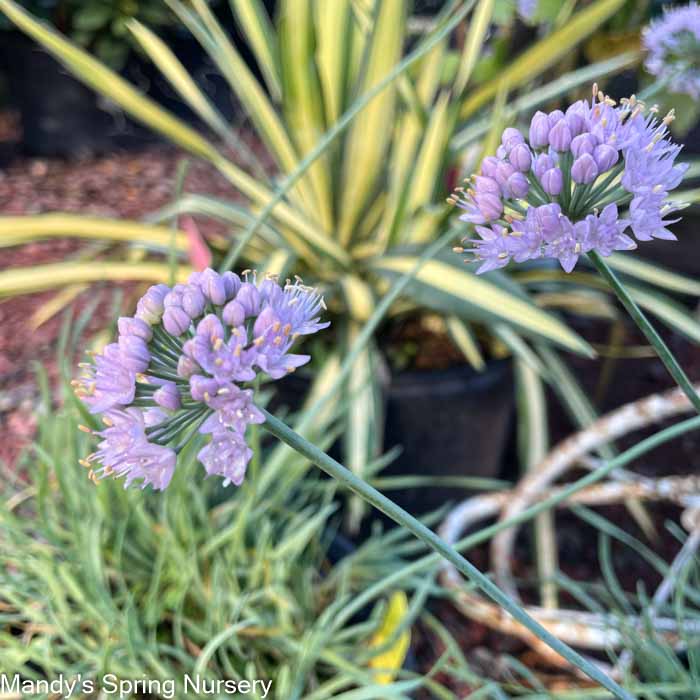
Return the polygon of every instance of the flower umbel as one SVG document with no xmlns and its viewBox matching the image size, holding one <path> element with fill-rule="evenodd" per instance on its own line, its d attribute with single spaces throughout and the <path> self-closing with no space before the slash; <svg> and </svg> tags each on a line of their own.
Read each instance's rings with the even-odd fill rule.
<svg viewBox="0 0 700 700">
<path fill-rule="evenodd" d="M 118 319 L 118 341 L 108 345 L 88 363 L 81 363 L 82 376 L 73 382 L 77 394 L 93 414 L 101 414 L 105 429 L 94 432 L 100 439 L 98 449 L 83 461 L 94 481 L 103 476 L 125 477 L 125 487 L 137 480 L 158 490 L 166 489 L 175 470 L 178 452 L 198 434 L 210 436 L 207 444 L 197 454 L 208 475 L 222 475 L 225 484 L 241 485 L 252 453 L 245 440 L 246 426 L 265 421 L 262 412 L 253 404 L 253 390 L 244 386 L 262 372 L 277 380 L 310 360 L 309 356 L 290 353 L 293 344 L 300 336 L 314 333 L 330 325 L 319 318 L 325 307 L 321 295 L 298 280 L 281 286 L 273 276 L 258 282 L 254 273 L 243 273 L 243 280 L 232 272 L 221 274 L 209 269 L 191 275 L 187 284 L 151 286 L 138 303 L 135 316 Z"/>
<path fill-rule="evenodd" d="M 700 8 L 695 1 L 687 5 L 666 10 L 661 18 L 653 22 L 645 28 L 642 34 L 643 46 L 647 53 L 645 64 L 646 69 L 661 81 L 667 84 L 670 91 L 681 94 L 686 94 L 696 99 L 700 97 Z"/>
<path fill-rule="evenodd" d="M 604 95 L 594 84 L 592 100 L 575 102 L 566 111 L 538 112 L 532 117 L 527 141 L 517 129 L 506 128 L 495 156 L 489 156 L 482 161 L 480 173 L 467 180 L 468 189 L 458 188 L 447 201 L 466 211 L 460 218 L 475 225 L 479 239 L 465 239 L 465 246 L 456 248 L 456 252 L 470 252 L 480 264 L 478 274 L 503 267 L 512 260 L 519 263 L 540 258 L 556 258 L 567 273 L 573 269 L 580 255 L 593 251 L 608 257 L 613 251 L 634 249 L 637 243 L 626 233 L 629 228 L 639 242 L 658 238 L 676 240 L 666 226 L 676 221 L 665 218 L 684 206 L 668 200 L 669 192 L 679 185 L 688 165 L 674 163 L 682 147 L 671 142 L 667 128 L 673 119 L 673 111 L 658 121 L 655 107 L 648 108 L 633 96 L 618 103 Z M 619 208 L 629 206 L 629 218 L 620 218 Z"/>
</svg>

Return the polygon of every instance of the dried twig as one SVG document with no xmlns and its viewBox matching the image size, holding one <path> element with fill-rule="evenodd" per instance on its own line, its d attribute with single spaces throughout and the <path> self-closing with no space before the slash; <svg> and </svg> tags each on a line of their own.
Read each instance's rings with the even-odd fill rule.
<svg viewBox="0 0 700 700">
<path fill-rule="evenodd" d="M 567 470 L 579 463 L 595 466 L 588 454 L 602 444 L 649 424 L 689 410 L 691 404 L 678 389 L 664 394 L 651 396 L 618 409 L 561 443 L 511 491 L 480 495 L 469 499 L 452 511 L 441 527 L 440 534 L 450 544 L 457 542 L 467 528 L 478 521 L 498 515 L 502 521 L 513 517 L 535 502 L 554 496 L 563 489 L 550 485 Z M 653 599 L 658 601 L 649 616 L 655 630 L 674 646 L 681 645 L 681 633 L 700 634 L 700 625 L 688 622 L 680 628 L 676 620 L 656 616 L 655 612 L 662 606 L 672 589 L 673 573 L 691 556 L 682 552 L 697 549 L 696 538 L 700 541 L 700 476 L 672 476 L 656 479 L 642 477 L 620 469 L 607 482 L 595 485 L 574 494 L 558 506 L 563 508 L 574 504 L 601 505 L 620 503 L 633 499 L 672 502 L 686 509 L 682 522 L 692 534 L 672 565 L 669 575 Z M 525 606 L 528 613 L 560 639 L 572 645 L 590 649 L 618 648 L 625 642 L 619 627 L 634 629 L 641 626 L 641 620 L 635 616 L 626 618 L 572 610 L 554 610 L 536 606 Z M 454 567 L 445 565 L 441 574 L 442 583 L 455 593 L 456 604 L 465 615 L 501 632 L 521 638 L 553 665 L 569 668 L 567 662 L 544 645 L 524 627 L 480 595 L 465 588 L 461 577 Z M 491 555 L 499 583 L 513 596 L 517 596 L 510 569 L 510 557 L 517 529 L 513 527 L 496 535 L 492 542 Z M 619 678 L 626 668 L 620 661 L 614 668 L 600 664 Z"/>
<path fill-rule="evenodd" d="M 574 434 L 559 444 L 540 464 L 520 481 L 514 493 L 500 514 L 500 522 L 514 517 L 540 498 L 545 489 L 581 459 L 600 446 L 633 431 L 678 414 L 688 411 L 691 407 L 688 399 L 679 388 L 662 394 L 655 394 L 624 406 L 598 419 L 584 430 Z M 518 528 L 514 526 L 497 534 L 491 542 L 491 559 L 497 584 L 512 597 L 518 600 L 519 596 L 510 572 L 510 559 Z"/>
<path fill-rule="evenodd" d="M 621 625 L 631 629 L 641 622 L 635 617 L 623 619 L 613 616 L 570 610 L 553 610 L 535 606 L 525 606 L 526 611 L 551 632 L 568 644 L 589 649 L 619 648 L 624 640 L 619 631 Z M 558 506 L 617 504 L 633 497 L 651 500 L 668 500 L 682 505 L 695 498 L 700 490 L 700 476 L 668 477 L 659 480 L 643 479 L 638 483 L 607 483 L 590 487 L 575 494 Z M 454 567 L 445 565 L 441 574 L 441 583 L 454 592 L 456 605 L 468 617 L 503 633 L 519 637 L 527 643 L 552 665 L 569 668 L 569 664 L 545 645 L 527 629 L 477 593 L 466 589 L 463 580 Z M 468 499 L 451 512 L 440 528 L 440 536 L 451 544 L 456 543 L 468 528 L 481 520 L 498 515 L 516 492 L 508 491 L 482 495 Z M 689 624 L 680 630 L 675 619 L 655 617 L 653 623 L 656 630 L 675 646 L 679 643 L 681 631 L 700 635 L 700 625 Z M 552 488 L 541 494 L 542 499 L 554 496 L 562 489 Z"/>
</svg>

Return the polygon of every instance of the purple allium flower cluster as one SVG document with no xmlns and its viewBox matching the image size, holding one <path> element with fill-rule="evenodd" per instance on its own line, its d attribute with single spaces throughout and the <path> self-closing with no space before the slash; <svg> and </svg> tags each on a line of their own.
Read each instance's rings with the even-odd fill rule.
<svg viewBox="0 0 700 700">
<path fill-rule="evenodd" d="M 643 46 L 647 53 L 645 64 L 647 70 L 668 86 L 671 92 L 688 95 L 696 99 L 700 98 L 700 7 L 695 1 L 687 5 L 673 8 L 665 11 L 662 17 L 654 21 L 643 30 L 642 37 Z"/>
<path fill-rule="evenodd" d="M 631 250 L 637 245 L 626 232 L 629 228 L 639 242 L 658 238 L 676 240 L 666 225 L 675 222 L 665 217 L 684 206 L 668 200 L 669 192 L 680 184 L 688 165 L 674 163 L 682 147 L 671 142 L 667 127 L 673 119 L 673 111 L 659 122 L 655 107 L 648 108 L 633 96 L 617 103 L 594 87 L 592 100 L 575 102 L 566 111 L 538 112 L 532 117 L 527 138 L 516 128 L 505 128 L 496 156 L 488 156 L 481 163 L 480 173 L 467 180 L 468 188 L 459 187 L 447 201 L 465 210 L 460 219 L 475 224 L 479 239 L 465 238 L 465 247 L 455 248 L 456 252 L 471 252 L 480 265 L 478 273 L 504 267 L 512 260 L 519 263 L 540 258 L 556 258 L 567 273 L 572 270 L 580 255 L 593 251 L 607 257 L 615 250 Z M 619 208 L 629 206 L 628 218 L 621 218 Z"/>
<path fill-rule="evenodd" d="M 525 21 L 530 21 L 535 14 L 538 4 L 538 0 L 517 0 L 517 4 L 516 7 L 518 15 Z"/>
<path fill-rule="evenodd" d="M 209 436 L 208 442 L 197 454 L 208 475 L 223 476 L 225 484 L 241 485 L 252 453 L 245 440 L 246 426 L 265 421 L 262 412 L 253 404 L 253 390 L 244 386 L 262 372 L 277 380 L 307 362 L 311 357 L 290 352 L 295 341 L 301 336 L 315 333 L 330 324 L 319 320 L 325 306 L 320 294 L 298 281 L 281 286 L 273 276 L 259 282 L 254 274 L 217 273 L 209 269 L 191 274 L 187 284 L 151 286 L 138 303 L 135 316 L 118 319 L 118 339 L 82 366 L 82 376 L 73 382 L 76 392 L 92 414 L 101 414 L 105 428 L 94 433 L 100 440 L 97 450 L 81 463 L 89 469 L 92 480 L 109 475 L 124 477 L 126 486 L 137 480 L 158 490 L 166 489 L 173 475 L 179 451 L 198 433 Z"/>
</svg>

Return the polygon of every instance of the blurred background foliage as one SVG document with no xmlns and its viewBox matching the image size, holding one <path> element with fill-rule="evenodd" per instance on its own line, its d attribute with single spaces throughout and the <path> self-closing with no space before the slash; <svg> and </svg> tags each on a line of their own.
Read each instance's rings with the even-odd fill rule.
<svg viewBox="0 0 700 700">
<path fill-rule="evenodd" d="M 29 0 L 23 3 L 24 8 L 38 18 L 51 24 L 67 35 L 78 44 L 92 51 L 100 60 L 117 69 L 122 68 L 133 45 L 130 40 L 127 26 L 129 20 L 136 19 L 158 28 L 174 25 L 173 17 L 161 0 Z M 13 25 L 4 18 L 0 22 L 0 30 L 10 31 Z"/>
<path fill-rule="evenodd" d="M 444 199 L 485 153 L 493 151 L 504 125 L 526 125 L 533 110 L 587 95 L 592 81 L 634 80 L 640 66 L 639 29 L 660 4 L 627 0 L 540 0 L 533 18 L 524 21 L 512 0 L 407 3 L 403 0 L 282 0 L 278 2 L 181 0 L 20 3 L 0 0 L 5 30 L 24 32 L 112 105 L 221 173 L 244 198 L 230 200 L 183 191 L 179 172 L 172 203 L 139 222 L 54 213 L 0 219 L 0 245 L 10 247 L 55 237 L 77 237 L 96 244 L 85 259 L 0 270 L 0 297 L 58 289 L 49 312 L 57 314 L 92 283 L 131 280 L 144 283 L 180 281 L 205 259 L 224 269 L 256 268 L 260 274 L 299 275 L 325 293 L 334 329 L 314 348 L 315 364 L 297 394 L 316 396 L 331 387 L 333 402 L 307 435 L 329 448 L 341 437 L 344 464 L 373 480 L 392 455 L 381 457 L 386 379 L 410 363 L 410 343 L 400 337 L 398 354 L 387 347 L 385 329 L 395 322 L 416 318 L 482 376 L 498 358 L 514 356 L 522 468 L 532 466 L 548 447 L 545 386 L 549 384 L 578 425 L 595 419 L 594 405 L 564 361 L 563 351 L 591 358 L 599 349 L 577 332 L 590 319 L 604 322 L 611 352 L 625 353 L 619 341 L 620 315 L 608 291 L 584 268 L 570 276 L 542 263 L 478 277 L 450 248 L 466 231 Z M 104 669 L 158 676 L 204 669 L 214 677 L 274 677 L 276 697 L 407 697 L 422 683 L 431 697 L 457 697 L 432 679 L 392 668 L 381 690 L 374 652 L 365 648 L 386 623 L 392 593 L 408 593 L 407 611 L 385 646 L 392 650 L 418 615 L 445 646 L 436 666 L 480 689 L 482 697 L 603 697 L 595 691 L 551 696 L 513 659 L 506 684 L 490 681 L 470 667 L 449 631 L 421 608 L 427 594 L 441 596 L 432 573 L 385 584 L 420 549 L 397 533 L 376 535 L 341 559 L 330 557 L 344 513 L 331 483 L 317 477 L 290 451 L 266 445 L 252 478 L 226 500 L 219 488 L 190 479 L 193 464 L 184 468 L 164 498 L 93 486 L 78 474 L 77 458 L 90 448 L 77 430 L 79 408 L 69 402 L 58 412 L 45 392 L 36 447 L 21 465 L 27 482 L 10 473 L 4 485 L 0 553 L 3 564 L 3 660 L 26 675 Z M 641 258 L 615 255 L 610 259 L 639 304 L 680 335 L 700 343 L 700 324 L 688 307 L 700 297 L 699 281 Z M 629 681 L 640 697 L 684 697 L 698 687 L 697 651 L 678 664 L 675 651 L 631 631 L 643 679 Z M 134 50 L 159 73 L 190 111 L 183 117 L 125 78 L 123 66 Z M 227 86 L 227 100 L 214 99 L 167 40 L 173 34 L 190 36 Z M 228 114 L 231 103 L 244 116 L 273 164 L 233 157 L 244 146 Z M 225 225 L 229 237 L 203 240 L 183 223 L 191 216 L 213 218 Z M 616 612 L 620 596 L 582 587 L 579 600 Z M 697 570 L 686 575 L 677 600 L 698 602 Z M 406 288 L 385 312 L 380 306 L 392 284 L 403 280 Z M 684 199 L 697 201 L 698 163 L 693 162 Z M 353 348 L 353 368 L 337 393 L 338 369 Z M 356 529 L 364 512 L 354 501 L 349 518 Z M 371 319 L 373 331 L 359 349 L 356 344 Z M 689 105 L 683 129 L 697 117 Z M 684 601 L 675 612 L 688 616 Z"/>
</svg>

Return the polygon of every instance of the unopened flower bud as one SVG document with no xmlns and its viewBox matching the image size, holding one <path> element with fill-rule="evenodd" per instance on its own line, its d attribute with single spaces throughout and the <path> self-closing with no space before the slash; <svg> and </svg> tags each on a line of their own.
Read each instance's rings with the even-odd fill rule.
<svg viewBox="0 0 700 700">
<path fill-rule="evenodd" d="M 562 119 L 555 124 L 551 129 L 549 133 L 549 143 L 554 150 L 561 152 L 567 151 L 571 145 L 572 137 L 570 129 L 566 121 Z"/>
<path fill-rule="evenodd" d="M 530 170 L 532 162 L 531 152 L 525 143 L 517 143 L 511 150 L 509 156 L 510 163 L 519 171 L 522 173 L 526 173 Z"/>
<path fill-rule="evenodd" d="M 201 315 L 206 305 L 206 300 L 200 288 L 189 284 L 182 296 L 181 305 L 184 310 L 191 318 L 195 318 Z"/>
<path fill-rule="evenodd" d="M 256 315 L 260 312 L 261 296 L 256 286 L 247 282 L 242 284 L 236 296 L 236 300 L 243 308 L 246 317 Z"/>
<path fill-rule="evenodd" d="M 524 142 L 524 138 L 518 129 L 512 127 L 508 127 L 503 132 L 501 142 L 506 152 L 507 156 L 514 146 Z"/>
<path fill-rule="evenodd" d="M 498 165 L 496 174 L 494 178 L 503 189 L 508 179 L 515 171 L 515 169 L 513 165 L 506 161 L 500 161 Z"/>
<path fill-rule="evenodd" d="M 234 299 L 226 304 L 222 313 L 222 319 L 228 326 L 235 327 L 242 325 L 244 323 L 246 315 L 245 309 L 241 303 Z"/>
<path fill-rule="evenodd" d="M 583 101 L 580 101 L 570 106 L 566 111 L 565 116 L 573 137 L 585 132 L 587 126 L 586 119 L 584 115 L 588 113 L 589 109 L 587 103 Z"/>
<path fill-rule="evenodd" d="M 551 168 L 544 173 L 541 179 L 542 186 L 546 193 L 552 196 L 556 196 L 560 194 L 563 187 L 563 179 L 561 171 L 559 168 Z"/>
<path fill-rule="evenodd" d="M 589 184 L 597 178 L 598 174 L 598 168 L 594 159 L 590 154 L 584 153 L 574 161 L 571 170 L 571 174 L 573 181 L 579 184 Z"/>
<path fill-rule="evenodd" d="M 564 119 L 565 115 L 561 110 L 557 109 L 550 112 L 547 116 L 548 122 L 551 130 L 557 123 Z"/>
<path fill-rule="evenodd" d="M 138 302 L 135 317 L 150 325 L 154 325 L 158 323 L 163 315 L 164 307 L 164 298 L 171 291 L 167 285 L 159 284 L 150 287 L 142 298 Z"/>
<path fill-rule="evenodd" d="M 571 152 L 575 158 L 577 158 L 585 153 L 592 154 L 594 151 L 598 140 L 590 133 L 586 132 L 578 135 L 573 138 L 570 145 Z"/>
<path fill-rule="evenodd" d="M 218 273 L 208 268 L 201 273 L 200 283 L 200 287 L 205 297 L 216 305 L 223 305 L 226 301 L 226 287 L 224 281 Z"/>
<path fill-rule="evenodd" d="M 484 158 L 481 164 L 481 174 L 485 176 L 493 178 L 496 174 L 499 161 L 496 157 L 492 156 L 488 156 Z"/>
<path fill-rule="evenodd" d="M 601 144 L 595 148 L 593 155 L 598 168 L 600 174 L 609 170 L 617 163 L 619 156 L 617 149 L 607 144 Z"/>
<path fill-rule="evenodd" d="M 556 162 L 552 156 L 542 153 L 536 157 L 533 169 L 536 176 L 541 180 L 545 172 L 555 167 Z"/>
<path fill-rule="evenodd" d="M 198 365 L 193 359 L 183 354 L 178 360 L 177 371 L 178 376 L 187 379 L 195 373 L 201 370 Z"/>
<path fill-rule="evenodd" d="M 142 372 L 148 367 L 151 358 L 146 341 L 143 339 L 134 335 L 120 335 L 118 342 L 123 365 L 135 373 Z"/>
<path fill-rule="evenodd" d="M 237 293 L 241 286 L 241 281 L 238 275 L 230 271 L 226 271 L 221 275 L 224 285 L 226 297 L 228 299 L 233 299 Z"/>
<path fill-rule="evenodd" d="M 495 179 L 483 176 L 474 176 L 474 190 L 478 193 L 489 193 L 499 195 L 501 191 L 499 184 Z"/>
<path fill-rule="evenodd" d="M 543 112 L 539 111 L 532 117 L 529 132 L 529 139 L 530 145 L 534 148 L 541 148 L 547 146 L 550 127 L 547 115 Z"/>
<path fill-rule="evenodd" d="M 484 193 L 482 194 L 476 194 L 474 198 L 477 206 L 482 215 L 486 221 L 492 221 L 498 219 L 501 215 L 503 211 L 503 203 L 499 196 L 488 193 Z"/>
<path fill-rule="evenodd" d="M 149 342 L 152 338 L 153 333 L 150 325 L 141 319 L 129 317 L 122 317 L 118 319 L 118 331 L 121 336 L 135 336 L 140 338 L 147 342 Z"/>
<path fill-rule="evenodd" d="M 187 286 L 182 284 L 176 284 L 169 293 L 165 296 L 164 301 L 164 307 L 167 308 L 171 306 L 181 306 L 184 292 L 187 290 Z"/>
<path fill-rule="evenodd" d="M 171 335 L 177 337 L 183 334 L 189 328 L 191 321 L 190 316 L 186 313 L 182 307 L 176 306 L 170 306 L 164 310 L 163 319 L 163 325 L 166 331 Z"/>
<path fill-rule="evenodd" d="M 173 381 L 165 381 L 159 389 L 154 392 L 153 399 L 158 405 L 167 410 L 174 411 L 178 410 L 181 406 L 180 396 L 177 387 Z"/>
<path fill-rule="evenodd" d="M 520 199 L 525 198 L 529 191 L 529 183 L 527 177 L 521 172 L 516 172 L 508 178 L 507 185 L 513 197 Z"/>
</svg>

